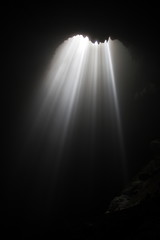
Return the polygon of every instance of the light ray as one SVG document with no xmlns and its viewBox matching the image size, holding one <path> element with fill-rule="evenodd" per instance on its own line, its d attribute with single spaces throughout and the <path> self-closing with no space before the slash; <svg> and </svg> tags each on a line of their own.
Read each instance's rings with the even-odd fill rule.
<svg viewBox="0 0 160 240">
<path fill-rule="evenodd" d="M 112 112 L 114 112 L 115 119 L 111 119 L 117 123 L 117 133 L 123 156 L 125 154 L 122 128 L 121 123 L 120 110 L 118 100 L 114 70 L 114 63 L 112 57 L 112 49 L 111 44 L 112 40 L 106 41 L 102 43 L 97 42 L 93 43 L 88 38 L 81 35 L 77 35 L 65 41 L 58 48 L 54 56 L 49 69 L 36 97 L 35 116 L 34 116 L 36 128 L 44 134 L 48 131 L 50 146 L 54 141 L 59 147 L 58 151 L 62 153 L 72 134 L 72 133 L 76 131 L 76 126 L 80 114 L 82 121 L 89 121 L 89 128 L 85 129 L 91 137 L 91 141 L 96 137 L 97 119 L 101 119 L 104 118 L 104 133 L 106 130 L 107 124 L 111 118 L 110 113 L 113 106 Z M 124 161 L 122 165 L 127 165 Z"/>
<path fill-rule="evenodd" d="M 111 54 L 110 43 L 110 38 L 108 42 L 106 42 L 107 48 L 107 53 L 109 65 L 110 72 L 111 78 L 112 92 L 115 109 L 115 111 L 117 122 L 117 126 L 119 141 L 120 148 L 121 152 L 121 156 L 123 161 L 123 167 L 124 177 L 125 183 L 126 183 L 128 179 L 127 178 L 126 160 L 125 154 L 125 150 L 123 136 L 121 121 L 120 112 L 118 101 L 117 92 L 116 90 L 115 79 L 112 60 Z"/>
</svg>

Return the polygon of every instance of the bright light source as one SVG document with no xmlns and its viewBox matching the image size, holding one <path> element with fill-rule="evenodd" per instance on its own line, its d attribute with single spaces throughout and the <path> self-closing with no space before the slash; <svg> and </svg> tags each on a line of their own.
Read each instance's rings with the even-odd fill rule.
<svg viewBox="0 0 160 240">
<path fill-rule="evenodd" d="M 114 123 L 115 121 L 114 128 L 117 124 L 117 133 L 119 136 L 120 145 L 124 145 L 123 144 L 120 115 L 115 78 L 115 68 L 121 64 L 122 54 L 117 58 L 116 51 L 118 48 L 123 49 L 122 45 L 119 41 L 114 43 L 110 38 L 102 43 L 92 43 L 87 36 L 77 35 L 66 40 L 57 48 L 49 69 L 40 89 L 37 98 L 37 104 L 35 108 L 36 123 L 36 127 L 40 126 L 40 130 L 45 132 L 48 128 L 50 133 L 50 139 L 54 139 L 55 142 L 63 147 L 72 134 L 72 130 L 76 131 L 76 124 L 79 120 L 79 117 L 84 118 L 86 122 L 89 122 L 87 131 L 93 131 L 96 127 L 96 119 L 99 118 L 103 119 L 105 124 L 108 120 L 110 114 Z M 127 64 L 125 65 L 123 72 L 125 72 Z M 123 54 L 127 50 L 123 50 Z M 87 135 L 95 135 L 89 133 Z M 128 63 L 128 58 L 126 58 Z M 116 62 L 117 59 L 118 64 Z"/>
<path fill-rule="evenodd" d="M 85 99 L 85 103 L 88 107 L 92 118 L 95 118 L 96 112 L 98 107 L 98 100 L 100 97 L 106 106 L 108 96 L 111 96 L 114 103 L 118 121 L 119 121 L 118 106 L 114 76 L 114 72 L 112 64 L 112 59 L 110 47 L 110 38 L 108 42 L 105 39 L 104 43 L 97 43 L 99 42 L 92 43 L 87 36 L 85 38 L 81 35 L 77 35 L 70 38 L 60 45 L 56 52 L 41 90 L 41 96 L 43 100 L 39 117 L 43 114 L 48 122 L 52 120 L 54 132 L 54 135 L 57 135 L 57 139 L 59 138 L 64 141 L 68 132 L 74 125 L 74 118 L 75 120 L 82 101 Z"/>
</svg>

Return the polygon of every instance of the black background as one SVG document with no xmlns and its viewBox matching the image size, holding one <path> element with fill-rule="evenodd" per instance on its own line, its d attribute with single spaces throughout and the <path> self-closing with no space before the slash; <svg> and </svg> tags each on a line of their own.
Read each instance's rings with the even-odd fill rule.
<svg viewBox="0 0 160 240">
<path fill-rule="evenodd" d="M 160 136 L 159 119 L 159 87 L 160 83 L 159 60 L 160 49 L 159 48 L 159 19 L 157 6 L 150 6 L 146 3 L 141 6 L 132 2 L 128 5 L 103 2 L 93 2 L 89 4 L 77 2 L 73 4 L 63 4 L 62 2 L 58 4 L 26 4 L 22 6 L 9 5 L 4 8 L 4 12 L 3 23 L 5 31 L 5 43 L 3 51 L 7 58 L 5 72 L 5 91 L 2 93 L 5 110 L 5 157 L 2 161 L 4 165 L 3 177 L 4 203 L 1 208 L 3 213 L 5 225 L 12 226 L 18 224 L 23 220 L 34 224 L 44 220 L 44 216 L 49 219 L 59 216 L 67 215 L 75 217 L 97 215 L 105 211 L 111 199 L 121 190 L 121 186 L 114 185 L 113 175 L 116 180 L 116 171 L 108 176 L 108 182 L 112 178 L 110 188 L 108 189 L 109 183 L 105 183 L 103 170 L 97 165 L 97 177 L 94 178 L 97 183 L 94 194 L 94 200 L 90 204 L 90 198 L 85 201 L 85 196 L 87 193 L 87 189 L 83 189 L 85 183 L 79 184 L 79 190 L 76 190 L 77 198 L 74 204 L 73 198 L 76 185 L 66 188 L 68 191 L 63 190 L 62 199 L 58 199 L 59 205 L 54 206 L 54 201 L 49 213 L 45 213 L 43 203 L 42 205 L 44 195 L 40 196 L 34 189 L 32 185 L 36 171 L 36 165 L 25 164 L 27 156 L 30 156 L 29 163 L 35 160 L 37 156 L 34 151 L 22 158 L 20 153 L 23 153 L 22 147 L 26 130 L 22 128 L 21 124 L 26 108 L 30 92 L 38 82 L 46 67 L 52 57 L 54 51 L 59 44 L 69 37 L 79 33 L 89 36 L 91 40 L 105 41 L 110 35 L 112 39 L 118 39 L 129 48 L 135 58 L 144 58 L 144 71 L 141 82 L 135 82 L 129 99 L 129 104 L 122 109 L 122 118 L 128 162 L 129 180 L 150 158 L 150 152 L 149 145 L 152 140 Z M 147 94 L 136 101 L 134 99 L 134 94 L 142 90 L 149 84 L 151 82 L 154 86 L 154 94 Z M 40 186 L 44 189 L 47 183 L 42 184 L 45 174 L 43 172 L 37 176 L 37 187 Z M 96 156 L 96 158 L 103 158 L 103 156 Z M 78 198 L 82 194 L 82 200 Z M 85 155 L 80 154 L 79 158 Z M 71 180 L 67 180 L 68 185 Z M 66 202 L 63 200 L 66 196 Z"/>
</svg>

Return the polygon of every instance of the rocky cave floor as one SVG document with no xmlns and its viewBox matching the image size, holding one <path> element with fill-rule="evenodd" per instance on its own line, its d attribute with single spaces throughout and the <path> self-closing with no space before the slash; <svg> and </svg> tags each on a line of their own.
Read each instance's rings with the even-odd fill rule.
<svg viewBox="0 0 160 240">
<path fill-rule="evenodd" d="M 31 224 L 27 222 L 21 221 L 17 224 L 13 220 L 12 224 L 4 224 L 3 229 L 6 237 L 8 236 L 18 239 L 82 239 L 86 240 L 93 239 L 116 239 L 118 238 L 135 240 L 150 239 L 160 239 L 160 139 L 151 142 L 151 149 L 153 152 L 153 156 L 150 162 L 136 175 L 128 186 L 124 189 L 120 195 L 115 197 L 111 202 L 106 212 L 97 216 L 87 219 L 84 217 L 76 219 L 74 217 L 64 218 L 57 221 L 50 218 L 49 220 L 45 220 L 45 223 Z"/>
</svg>

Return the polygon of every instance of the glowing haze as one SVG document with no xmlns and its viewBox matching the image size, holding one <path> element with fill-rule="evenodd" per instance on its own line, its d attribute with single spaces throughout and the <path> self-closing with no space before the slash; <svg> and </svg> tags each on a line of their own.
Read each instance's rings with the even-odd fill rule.
<svg viewBox="0 0 160 240">
<path fill-rule="evenodd" d="M 116 135 L 116 141 L 120 147 L 122 159 L 124 159 L 123 137 L 122 132 L 119 106 L 116 87 L 116 82 L 122 81 L 121 84 L 124 85 L 123 80 L 126 78 L 129 71 L 126 70 L 131 62 L 130 56 L 126 48 L 117 40 L 113 41 L 109 38 L 109 40 L 102 43 L 97 42 L 93 43 L 88 38 L 81 35 L 77 35 L 64 41 L 57 49 L 55 53 L 45 76 L 33 99 L 32 100 L 32 108 L 33 112 L 31 117 L 34 119 L 34 125 L 32 135 L 32 137 L 38 133 L 38 138 L 46 139 L 46 132 L 47 134 L 47 149 L 46 154 L 51 155 L 54 147 L 58 153 L 58 159 L 60 159 L 64 151 L 66 145 L 70 143 L 72 136 L 78 136 L 79 126 L 82 132 L 85 131 L 86 137 L 92 142 L 99 142 L 99 138 L 97 140 L 96 129 L 100 127 L 104 140 L 100 140 L 105 144 L 105 136 L 107 136 L 107 129 L 113 127 L 109 130 L 111 136 L 113 131 L 114 138 Z M 125 173 L 125 162 L 123 162 L 124 170 Z M 58 165 L 60 165 L 60 160 L 58 160 Z"/>
<path fill-rule="evenodd" d="M 111 49 L 112 41 L 110 40 L 98 44 L 98 42 L 92 43 L 88 37 L 84 37 L 81 35 L 77 35 L 65 41 L 57 50 L 50 65 L 49 70 L 43 82 L 39 94 L 38 92 L 39 101 L 41 102 L 39 114 L 37 116 L 37 120 L 40 121 L 45 116 L 46 123 L 52 121 L 54 134 L 59 139 L 64 142 L 68 131 L 70 131 L 74 124 L 74 119 L 76 118 L 76 114 L 80 109 L 81 103 L 85 100 L 84 105 L 89 105 L 89 108 L 92 115 L 93 121 L 96 114 L 96 109 L 98 105 L 99 98 L 105 102 L 110 94 L 115 108 L 118 123 L 120 121 L 119 116 L 119 110 L 116 91 Z"/>
</svg>

